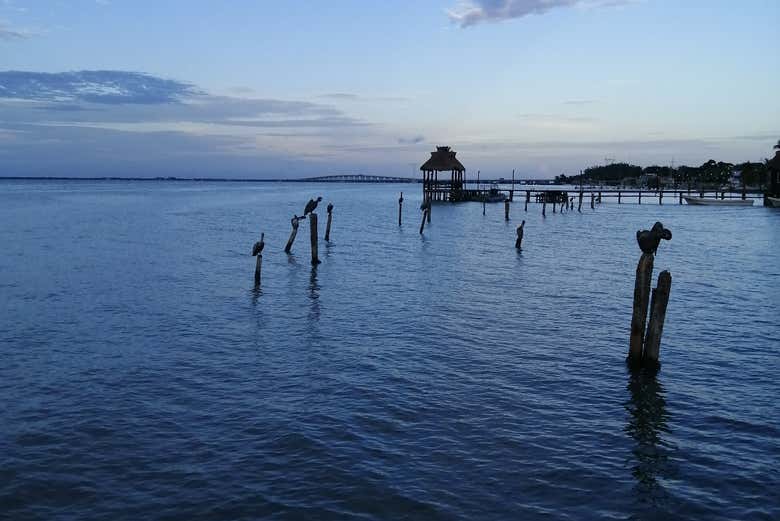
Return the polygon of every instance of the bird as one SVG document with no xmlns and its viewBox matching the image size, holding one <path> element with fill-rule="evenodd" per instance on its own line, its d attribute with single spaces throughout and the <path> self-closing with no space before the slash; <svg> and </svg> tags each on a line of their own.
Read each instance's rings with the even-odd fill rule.
<svg viewBox="0 0 780 521">
<path fill-rule="evenodd" d="M 639 246 L 643 253 L 651 254 L 655 254 L 659 245 L 661 239 L 671 240 L 672 234 L 670 230 L 664 228 L 661 222 L 656 222 L 650 230 L 645 230 L 637 231 L 637 241 Z"/>
<path fill-rule="evenodd" d="M 313 213 L 316 208 L 318 204 L 322 199 L 322 197 L 318 197 L 316 200 L 312 199 L 311 198 L 305 207 L 303 216 L 306 217 L 309 213 Z"/>
<path fill-rule="evenodd" d="M 327 207 L 327 213 L 331 214 L 330 213 L 332 212 L 333 208 L 334 207 L 332 203 L 329 203 Z"/>
<path fill-rule="evenodd" d="M 264 247 L 264 233 L 261 233 L 261 237 L 259 241 L 254 244 L 252 252 L 252 256 L 262 255 L 262 251 Z"/>
</svg>

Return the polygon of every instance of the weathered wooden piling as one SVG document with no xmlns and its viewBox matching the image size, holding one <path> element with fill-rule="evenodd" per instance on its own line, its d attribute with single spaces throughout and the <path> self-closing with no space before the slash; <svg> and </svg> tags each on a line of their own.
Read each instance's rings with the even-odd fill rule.
<svg viewBox="0 0 780 521">
<path fill-rule="evenodd" d="M 482 207 L 483 212 L 483 216 L 486 215 L 486 198 L 484 194 L 482 197 L 482 203 L 483 209 Z"/>
<path fill-rule="evenodd" d="M 662 202 L 663 194 L 663 190 L 659 189 L 659 205 L 660 205 L 664 204 Z"/>
<path fill-rule="evenodd" d="M 430 224 L 431 222 L 431 210 L 432 204 L 430 198 L 428 201 L 428 205 L 426 209 L 427 222 Z"/>
<path fill-rule="evenodd" d="M 542 212 L 543 217 L 546 217 L 546 197 L 543 201 Z"/>
<path fill-rule="evenodd" d="M 654 257 L 653 253 L 643 253 L 637 265 L 633 305 L 629 351 L 627 360 L 630 365 L 635 366 L 641 365 L 643 346 L 647 316 Z"/>
<path fill-rule="evenodd" d="M 400 195 L 398 202 L 398 225 L 402 227 L 402 216 L 403 196 L 403 192 L 401 192 Z"/>
<path fill-rule="evenodd" d="M 526 195 L 524 211 L 527 212 L 528 208 L 528 204 L 530 200 L 530 191 L 526 191 Z"/>
<path fill-rule="evenodd" d="M 311 254 L 311 261 L 312 265 L 316 265 L 320 263 L 320 261 L 318 258 L 318 228 L 317 224 L 318 218 L 316 213 L 312 212 L 309 217 L 310 223 L 310 232 Z"/>
<path fill-rule="evenodd" d="M 650 313 L 650 320 L 648 325 L 642 358 L 642 365 L 647 368 L 656 368 L 660 365 L 659 361 L 660 345 L 665 319 L 666 311 L 670 294 L 672 278 L 670 272 L 664 271 L 659 274 L 657 287 L 653 289 Z"/>
<path fill-rule="evenodd" d="M 555 215 L 556 211 L 556 203 L 554 199 L 552 203 L 553 212 Z"/>
<path fill-rule="evenodd" d="M 516 230 L 517 238 L 516 236 L 516 241 L 515 245 L 516 249 L 521 250 L 522 248 L 522 242 L 524 234 L 524 227 L 525 221 L 523 220 Z"/>
<path fill-rule="evenodd" d="M 581 187 L 579 194 L 578 211 L 579 212 L 581 212 L 581 210 L 583 199 L 583 191 Z"/>
<path fill-rule="evenodd" d="M 423 234 L 425 223 L 428 216 L 429 209 L 427 207 L 423 210 L 421 223 L 419 233 Z"/>
<path fill-rule="evenodd" d="M 618 204 L 621 204 L 621 193 L 619 190 L 617 196 L 618 200 Z"/>
<path fill-rule="evenodd" d="M 257 257 L 256 263 L 256 267 L 254 276 L 255 286 L 260 286 L 261 282 L 262 260 L 262 252 L 264 248 L 264 233 L 261 233 L 261 238 L 253 247 L 252 255 Z"/>
<path fill-rule="evenodd" d="M 683 191 L 679 192 L 679 204 L 682 205 L 683 203 L 683 194 L 682 192 Z"/>
<path fill-rule="evenodd" d="M 292 230 L 286 245 L 285 248 L 285 253 L 289 254 L 290 252 L 297 234 L 299 223 L 300 218 L 296 214 L 291 220 Z"/>
<path fill-rule="evenodd" d="M 591 209 L 595 209 L 595 195 L 592 191 L 591 194 L 591 198 L 590 205 Z"/>
<path fill-rule="evenodd" d="M 638 192 L 638 204 L 642 205 L 641 204 L 642 198 L 642 192 L 640 189 Z"/>
<path fill-rule="evenodd" d="M 509 221 L 509 213 L 510 205 L 510 201 L 508 198 L 504 200 L 505 220 L 508 221 Z"/>
<path fill-rule="evenodd" d="M 325 241 L 329 243 L 330 237 L 330 232 L 331 228 L 332 216 L 333 204 L 329 203 L 327 207 L 327 220 L 325 237 Z"/>
</svg>

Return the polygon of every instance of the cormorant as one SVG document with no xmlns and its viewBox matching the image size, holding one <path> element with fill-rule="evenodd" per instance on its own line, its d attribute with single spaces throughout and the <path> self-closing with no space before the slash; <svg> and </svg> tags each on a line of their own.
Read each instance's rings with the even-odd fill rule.
<svg viewBox="0 0 780 521">
<path fill-rule="evenodd" d="M 311 198 L 305 207 L 303 216 L 306 217 L 309 213 L 313 213 L 316 208 L 318 204 L 322 199 L 322 197 L 318 197 L 316 200 L 312 199 Z"/>
<path fill-rule="evenodd" d="M 671 240 L 672 234 L 670 230 L 664 228 L 661 222 L 656 222 L 650 230 L 645 230 L 637 231 L 637 241 L 642 252 L 650 254 L 655 254 L 659 245 L 661 239 Z"/>
<path fill-rule="evenodd" d="M 327 207 L 327 213 L 331 213 L 334 207 L 332 203 L 329 203 Z"/>
<path fill-rule="evenodd" d="M 259 241 L 254 244 L 252 252 L 252 256 L 254 256 L 261 255 L 265 244 L 264 243 L 264 233 L 261 233 L 261 237 Z"/>
</svg>

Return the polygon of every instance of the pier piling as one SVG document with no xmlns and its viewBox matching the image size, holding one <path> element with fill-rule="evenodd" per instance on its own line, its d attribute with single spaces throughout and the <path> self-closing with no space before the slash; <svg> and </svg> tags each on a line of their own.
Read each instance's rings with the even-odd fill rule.
<svg viewBox="0 0 780 521">
<path fill-rule="evenodd" d="M 528 208 L 528 204 L 530 200 L 530 191 L 526 191 L 526 195 L 524 211 L 527 212 Z"/>
<path fill-rule="evenodd" d="M 591 195 L 591 199 L 590 204 L 591 209 L 595 209 L 595 195 L 592 191 Z"/>
<path fill-rule="evenodd" d="M 402 214 L 403 196 L 403 192 L 400 192 L 400 196 L 398 202 L 398 225 L 402 227 Z"/>
<path fill-rule="evenodd" d="M 546 197 L 543 201 L 542 212 L 543 217 L 546 217 Z"/>
<path fill-rule="evenodd" d="M 670 293 L 672 278 L 669 271 L 664 271 L 659 274 L 657 286 L 652 292 L 652 298 L 650 312 L 650 318 L 642 358 L 642 365 L 647 368 L 654 369 L 660 365 L 659 359 L 661 336 L 662 336 L 668 302 Z"/>
<path fill-rule="evenodd" d="M 638 192 L 638 204 L 642 205 L 641 204 L 642 196 L 642 192 L 640 189 Z"/>
<path fill-rule="evenodd" d="M 296 238 L 300 219 L 296 214 L 291 220 L 292 230 L 286 245 L 285 248 L 285 253 L 290 254 L 295 238 Z"/>
<path fill-rule="evenodd" d="M 647 316 L 654 257 L 653 253 L 643 253 L 637 266 L 633 303 L 633 307 L 629 351 L 627 362 L 632 366 L 636 367 L 641 365 L 644 339 Z"/>
<path fill-rule="evenodd" d="M 419 233 L 423 235 L 424 228 L 428 215 L 429 209 L 427 208 L 423 210 L 421 223 Z"/>
<path fill-rule="evenodd" d="M 515 246 L 516 249 L 521 250 L 522 248 L 522 242 L 524 234 L 524 227 L 525 221 L 523 220 L 516 230 L 516 234 L 517 234 Z"/>
<path fill-rule="evenodd" d="M 316 213 L 312 212 L 309 217 L 310 223 L 310 232 L 311 254 L 311 263 L 315 266 L 321 262 L 318 258 L 318 228 L 317 224 L 318 218 Z"/>
<path fill-rule="evenodd" d="M 327 220 L 325 237 L 325 241 L 329 243 L 330 237 L 330 232 L 331 228 L 332 216 L 333 204 L 329 203 L 327 207 Z"/>
<path fill-rule="evenodd" d="M 583 199 L 583 191 L 584 190 L 580 189 L 579 196 L 578 208 L 578 212 L 581 212 L 581 210 Z"/>
<path fill-rule="evenodd" d="M 504 200 L 505 220 L 508 221 L 509 221 L 509 213 L 510 205 L 510 201 L 508 198 Z"/>
<path fill-rule="evenodd" d="M 261 282 L 262 260 L 262 251 L 264 248 L 264 233 L 261 233 L 261 238 L 253 247 L 252 255 L 257 257 L 256 262 L 256 267 L 254 276 L 255 286 L 260 286 Z"/>
</svg>

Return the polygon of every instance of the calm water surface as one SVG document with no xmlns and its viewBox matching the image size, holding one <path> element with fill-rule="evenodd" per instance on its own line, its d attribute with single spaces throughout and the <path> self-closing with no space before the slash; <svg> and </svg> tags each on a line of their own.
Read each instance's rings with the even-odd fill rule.
<svg viewBox="0 0 780 521">
<path fill-rule="evenodd" d="M 716 208 L 605 203 L 595 210 L 542 216 L 540 206 L 514 202 L 510 223 L 503 222 L 503 204 L 488 205 L 485 217 L 480 204 L 436 205 L 424 236 L 419 236 L 419 185 L 271 184 L 158 182 L 4 182 L 0 187 L 0 518 L 17 520 L 260 519 L 780 519 L 780 383 L 780 292 L 780 211 L 764 208 Z M 670 269 L 674 278 L 662 348 L 662 369 L 656 377 L 630 375 L 625 368 L 637 247 L 634 233 L 660 219 L 675 235 L 660 247 L 655 270 Z M 293 215 L 318 193 L 325 197 L 319 212 L 323 229 L 327 201 L 335 203 L 332 242 L 320 244 L 321 265 L 314 271 L 309 263 L 308 223 L 303 223 L 291 257 L 283 253 Z M 253 290 L 254 259 L 248 253 L 262 231 L 266 234 L 262 290 Z M 524 251 L 514 251 L 514 227 L 526 219 Z M 404 226 L 397 227 L 398 191 L 405 191 Z"/>
</svg>

